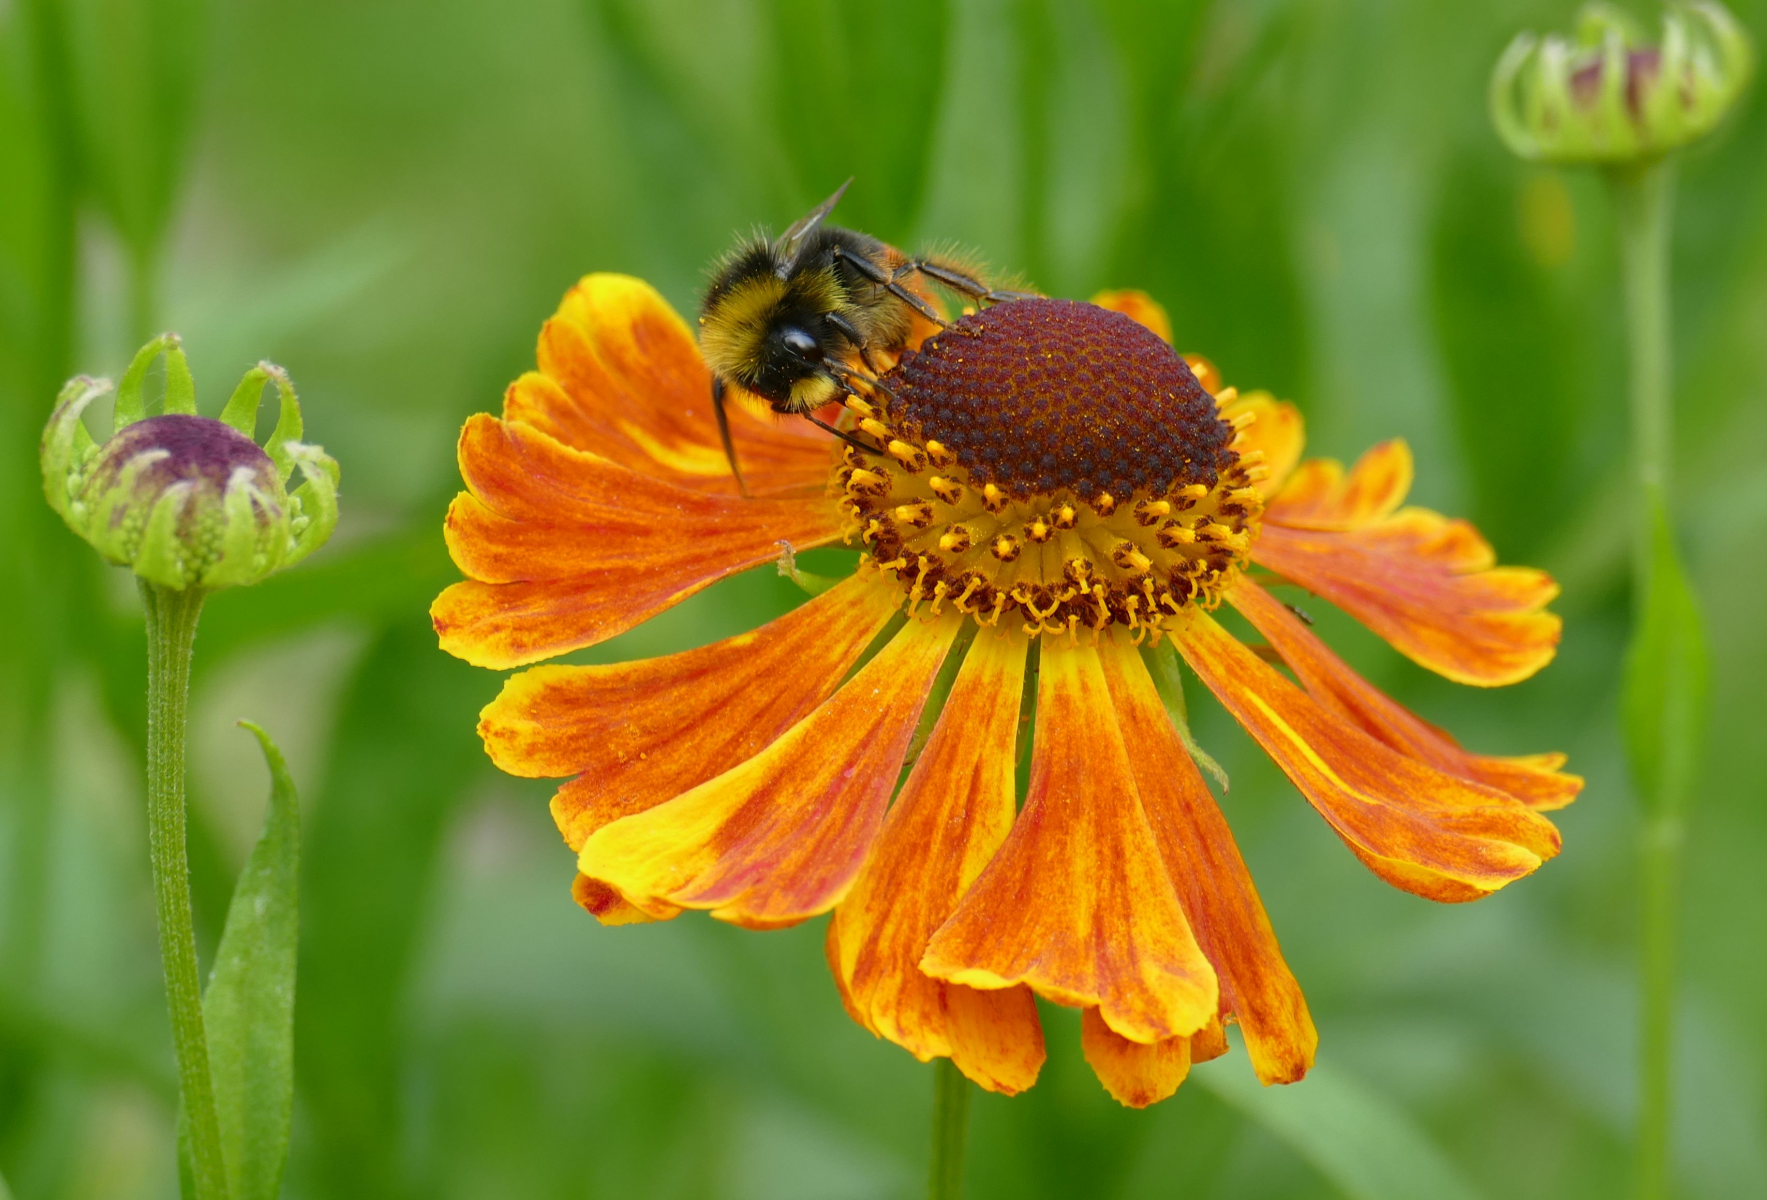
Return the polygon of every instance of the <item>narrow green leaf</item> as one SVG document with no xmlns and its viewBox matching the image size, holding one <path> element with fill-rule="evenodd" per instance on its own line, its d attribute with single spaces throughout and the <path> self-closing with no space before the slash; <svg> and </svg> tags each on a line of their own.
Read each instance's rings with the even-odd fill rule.
<svg viewBox="0 0 1767 1200">
<path fill-rule="evenodd" d="M 1705 729 L 1710 670 L 1709 655 L 1701 614 L 1680 562 L 1660 493 L 1648 493 L 1651 547 L 1649 577 L 1628 658 L 1622 704 L 1625 740 L 1635 782 L 1647 807 L 1655 812 L 1675 811 L 1683 805 L 1693 782 Z"/>
<path fill-rule="evenodd" d="M 1296 1152 L 1350 1200 L 1477 1200 L 1479 1194 L 1408 1117 L 1352 1076 L 1326 1065 L 1315 1066 L 1300 1084 L 1262 1087 L 1238 1055 L 1233 1055 L 1198 1069 L 1193 1076 L 1206 1088 L 1254 1120 Z"/>
<path fill-rule="evenodd" d="M 1166 638 L 1157 646 L 1143 650 L 1142 656 L 1149 669 L 1157 691 L 1182 742 L 1194 762 L 1216 781 L 1224 794 L 1229 790 L 1230 780 L 1226 770 L 1196 742 L 1189 726 L 1187 708 L 1178 656 L 1171 640 Z"/>
<path fill-rule="evenodd" d="M 234 1200 L 276 1200 L 287 1155 L 293 1096 L 293 1025 L 298 927 L 299 806 L 296 792 L 281 753 L 265 731 L 251 722 L 241 721 L 260 741 L 273 781 L 264 831 L 241 873 L 228 914 L 204 1004 L 212 1070 L 220 1111 L 223 1145 Z"/>
</svg>

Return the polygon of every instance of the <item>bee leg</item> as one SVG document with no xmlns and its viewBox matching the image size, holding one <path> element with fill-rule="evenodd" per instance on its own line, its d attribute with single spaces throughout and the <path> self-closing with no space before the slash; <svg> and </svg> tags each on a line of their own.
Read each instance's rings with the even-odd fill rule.
<svg viewBox="0 0 1767 1200">
<path fill-rule="evenodd" d="M 848 433 L 832 426 L 811 413 L 806 412 L 801 414 L 804 418 L 842 441 L 866 454 L 876 455 L 882 452 L 877 447 L 868 444 L 857 439 Z"/>
<path fill-rule="evenodd" d="M 852 381 L 857 380 L 868 386 L 876 389 L 892 399 L 896 399 L 896 393 L 878 377 L 865 375 L 835 363 L 825 362 L 824 367 L 836 380 L 841 386 L 844 392 L 849 395 L 855 395 L 850 385 Z"/>
<path fill-rule="evenodd" d="M 842 315 L 837 311 L 826 314 L 824 319 L 856 349 L 867 370 L 874 376 L 880 373 L 872 357 L 870 349 L 857 329 Z"/>
<path fill-rule="evenodd" d="M 994 289 L 970 275 L 950 265 L 924 258 L 908 260 L 899 270 L 915 271 L 944 287 L 982 302 L 991 304 L 1023 299 L 1037 298 L 1037 293 Z"/>
<path fill-rule="evenodd" d="M 939 314 L 924 300 L 899 283 L 895 277 L 864 257 L 847 253 L 837 245 L 834 251 L 835 257 L 847 263 L 856 271 L 874 283 L 884 288 L 914 309 L 922 316 L 943 328 L 948 326 L 949 322 Z"/>
<path fill-rule="evenodd" d="M 745 499 L 749 494 L 738 461 L 729 427 L 726 409 L 725 381 L 721 378 L 713 377 L 711 393 L 716 422 L 724 450 L 741 494 Z"/>
</svg>

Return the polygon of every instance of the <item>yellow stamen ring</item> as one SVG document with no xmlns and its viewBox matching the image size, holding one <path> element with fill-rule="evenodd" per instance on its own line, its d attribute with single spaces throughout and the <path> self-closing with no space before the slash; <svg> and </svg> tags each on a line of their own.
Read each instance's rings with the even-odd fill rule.
<svg viewBox="0 0 1767 1200">
<path fill-rule="evenodd" d="M 860 464 L 877 460 L 849 447 L 844 481 L 845 507 L 872 559 L 904 584 L 912 604 L 928 598 L 951 605 L 992 627 L 1009 611 L 1016 612 L 1029 632 L 1062 634 L 1120 623 L 1141 634 L 1169 629 L 1188 606 L 1216 607 L 1231 573 L 1242 566 L 1255 536 L 1261 507 L 1256 490 L 1247 486 L 1249 469 L 1237 462 L 1221 473 L 1220 483 L 1201 497 L 1185 496 L 1182 514 L 1147 525 L 1145 515 L 1179 510 L 1177 491 L 1164 498 L 1136 497 L 1135 503 L 1095 505 L 1066 491 L 1016 500 L 968 485 L 960 469 L 942 477 L 886 472 Z"/>
</svg>

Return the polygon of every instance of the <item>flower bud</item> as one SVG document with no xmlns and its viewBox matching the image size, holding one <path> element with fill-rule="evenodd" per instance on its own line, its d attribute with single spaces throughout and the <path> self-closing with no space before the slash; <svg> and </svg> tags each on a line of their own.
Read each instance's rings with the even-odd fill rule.
<svg viewBox="0 0 1767 1200">
<path fill-rule="evenodd" d="M 193 383 L 178 337 L 166 333 L 139 351 L 117 389 L 115 434 L 100 446 L 81 422 L 86 407 L 113 387 L 109 381 L 78 377 L 66 384 L 45 430 L 39 453 L 48 501 L 72 528 L 112 563 L 128 566 L 143 579 L 174 589 L 248 585 L 300 560 L 328 539 L 337 521 L 338 465 L 317 446 L 303 444 L 299 402 L 284 370 L 264 362 L 247 372 L 218 419 L 197 415 Z M 146 417 L 142 388 L 148 367 L 163 353 L 167 365 L 164 413 Z M 252 439 L 264 386 L 274 382 L 280 399 L 279 421 L 263 448 Z M 286 487 L 297 465 L 304 479 L 291 494 Z"/>
<path fill-rule="evenodd" d="M 1560 163 L 1624 164 L 1649 160 L 1696 140 L 1713 129 L 1742 93 L 1752 69 L 1753 53 L 1747 33 L 1723 7 L 1712 0 L 1695 0 L 1671 7 L 1664 16 L 1660 43 L 1650 44 L 1638 23 L 1605 3 L 1593 3 L 1583 8 L 1576 39 L 1520 33 L 1500 58 L 1489 87 L 1492 118 L 1505 144 L 1524 159 Z"/>
</svg>

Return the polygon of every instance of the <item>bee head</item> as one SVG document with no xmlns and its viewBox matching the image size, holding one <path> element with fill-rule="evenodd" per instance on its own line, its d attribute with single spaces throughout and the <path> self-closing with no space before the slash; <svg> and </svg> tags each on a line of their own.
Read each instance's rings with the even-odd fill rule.
<svg viewBox="0 0 1767 1200">
<path fill-rule="evenodd" d="M 824 366 L 825 359 L 838 356 L 844 343 L 827 318 L 845 302 L 845 292 L 832 267 L 802 267 L 780 277 L 770 246 L 758 242 L 742 249 L 723 264 L 707 291 L 700 321 L 700 344 L 709 367 L 717 376 L 763 398 L 782 411 L 805 411 L 828 401 L 837 391 Z"/>
</svg>

